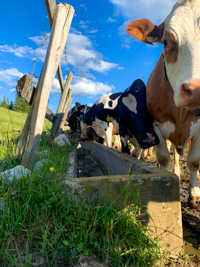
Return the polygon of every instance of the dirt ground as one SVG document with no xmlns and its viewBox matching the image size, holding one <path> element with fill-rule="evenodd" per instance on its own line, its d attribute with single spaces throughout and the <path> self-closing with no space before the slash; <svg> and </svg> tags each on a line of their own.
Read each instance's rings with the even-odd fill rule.
<svg viewBox="0 0 200 267">
<path fill-rule="evenodd" d="M 200 207 L 194 208 L 189 207 L 188 200 L 189 173 L 186 162 L 188 152 L 186 151 L 184 155 L 180 158 L 181 174 L 181 198 L 182 216 L 183 222 L 184 240 L 192 244 L 194 248 L 200 250 Z M 86 177 L 106 175 L 105 170 L 102 170 L 91 156 L 89 152 L 81 148 L 78 151 L 78 159 L 79 177 Z M 183 261 L 180 259 L 177 261 L 173 259 L 172 260 L 167 260 L 163 266 L 200 266 L 200 258 L 196 256 L 192 255 L 187 261 Z M 154 152 L 153 154 L 144 159 L 157 167 L 158 165 L 155 154 Z M 171 151 L 171 171 L 173 171 L 173 151 Z M 193 252 L 190 253 L 190 245 L 186 248 L 186 253 L 193 254 Z M 200 179 L 199 182 L 200 185 Z"/>
</svg>

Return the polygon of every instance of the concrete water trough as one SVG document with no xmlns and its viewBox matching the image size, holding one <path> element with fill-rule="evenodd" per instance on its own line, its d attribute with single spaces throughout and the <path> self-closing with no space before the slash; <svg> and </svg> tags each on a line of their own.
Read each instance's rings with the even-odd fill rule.
<svg viewBox="0 0 200 267">
<path fill-rule="evenodd" d="M 141 221 L 151 227 L 153 231 L 153 236 L 162 236 L 161 243 L 162 247 L 173 254 L 178 254 L 181 250 L 183 246 L 183 238 L 182 221 L 180 195 L 179 178 L 174 174 L 167 172 L 148 163 L 143 162 L 123 153 L 94 142 L 83 142 L 78 146 L 89 151 L 95 160 L 102 168 L 107 170 L 107 174 L 102 176 L 90 177 L 78 177 L 77 162 L 77 151 L 73 151 L 70 160 L 71 166 L 68 171 L 66 183 L 73 189 L 73 195 L 77 196 L 81 193 L 91 205 L 96 205 L 100 200 L 108 205 L 113 204 L 121 209 L 125 209 L 134 202 L 136 197 L 142 209 Z"/>
</svg>

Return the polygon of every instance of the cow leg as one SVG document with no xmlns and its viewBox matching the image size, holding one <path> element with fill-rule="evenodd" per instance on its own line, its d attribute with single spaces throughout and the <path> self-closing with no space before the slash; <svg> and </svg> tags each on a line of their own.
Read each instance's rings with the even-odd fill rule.
<svg viewBox="0 0 200 267">
<path fill-rule="evenodd" d="M 141 157 L 143 150 L 139 147 L 140 148 L 135 147 L 131 153 L 132 156 L 138 159 L 141 159 Z"/>
<path fill-rule="evenodd" d="M 121 150 L 121 143 L 119 134 L 115 135 L 113 135 L 114 139 L 113 148 L 118 149 L 116 150 Z"/>
<path fill-rule="evenodd" d="M 134 136 L 131 138 L 129 137 L 130 142 L 134 145 L 134 148 L 132 152 L 131 151 L 131 155 L 137 158 L 137 159 L 141 159 L 141 155 L 143 150 L 141 149 L 139 144 Z"/>
<path fill-rule="evenodd" d="M 191 148 L 190 148 L 187 160 L 187 164 L 190 172 L 190 176 L 189 193 L 189 205 L 192 207 L 196 207 L 199 205 L 200 201 L 200 189 L 198 183 L 198 178 L 199 160 L 200 142 L 200 141 L 197 135 L 195 138 L 191 140 Z"/>
<path fill-rule="evenodd" d="M 179 165 L 180 156 L 177 152 L 173 144 L 174 158 L 174 172 L 179 178 L 179 180 L 181 176 L 180 171 L 180 163 Z"/>
<path fill-rule="evenodd" d="M 167 148 L 170 153 L 170 149 L 172 145 L 172 147 L 174 156 L 174 164 L 173 171 L 179 178 L 179 180 L 181 176 L 180 175 L 180 167 L 179 162 L 180 156 L 177 152 L 174 145 L 168 140 L 166 140 Z"/>
<path fill-rule="evenodd" d="M 127 153 L 130 154 L 130 152 L 128 146 L 128 142 L 127 142 L 128 140 L 126 135 L 125 134 L 123 125 L 120 124 L 119 127 L 119 131 L 121 142 L 122 151 L 123 153 Z"/>
<path fill-rule="evenodd" d="M 108 147 L 111 148 L 112 148 L 112 137 L 113 127 L 111 123 L 109 123 L 109 125 L 107 129 L 105 129 L 105 142 L 106 142 Z"/>
</svg>

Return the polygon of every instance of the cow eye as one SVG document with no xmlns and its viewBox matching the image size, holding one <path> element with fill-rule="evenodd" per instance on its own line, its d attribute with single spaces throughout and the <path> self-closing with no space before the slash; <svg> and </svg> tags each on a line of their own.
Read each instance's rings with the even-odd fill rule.
<svg viewBox="0 0 200 267">
<path fill-rule="evenodd" d="M 164 40 L 163 43 L 164 47 L 166 47 L 168 43 L 167 40 Z"/>
</svg>

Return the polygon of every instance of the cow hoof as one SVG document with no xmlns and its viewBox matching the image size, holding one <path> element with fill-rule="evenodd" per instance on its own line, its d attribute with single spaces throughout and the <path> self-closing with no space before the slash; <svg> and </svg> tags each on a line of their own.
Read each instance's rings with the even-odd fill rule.
<svg viewBox="0 0 200 267">
<path fill-rule="evenodd" d="M 189 207 L 194 208 L 199 208 L 200 206 L 200 197 L 198 196 L 196 197 L 189 197 L 188 201 Z"/>
</svg>

